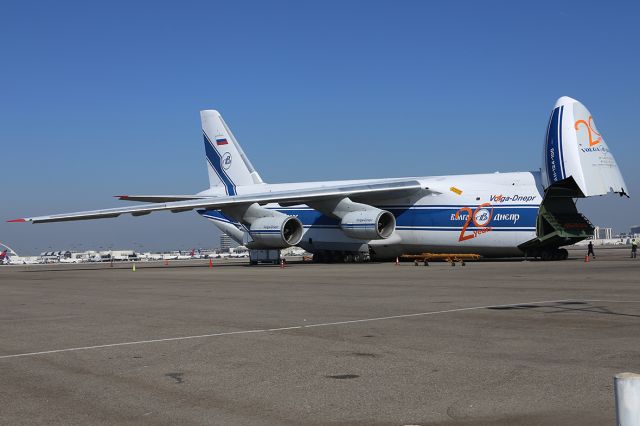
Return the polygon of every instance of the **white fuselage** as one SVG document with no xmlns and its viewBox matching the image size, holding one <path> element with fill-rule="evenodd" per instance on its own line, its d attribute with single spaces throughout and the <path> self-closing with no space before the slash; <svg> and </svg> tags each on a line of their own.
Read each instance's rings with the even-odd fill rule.
<svg viewBox="0 0 640 426">
<path fill-rule="evenodd" d="M 393 257 L 403 254 L 430 252 L 463 253 L 475 253 L 487 256 L 516 256 L 524 254 L 517 246 L 536 237 L 536 222 L 539 208 L 543 198 L 539 172 L 518 172 L 414 178 L 426 189 L 400 198 L 381 198 L 366 201 L 371 205 L 392 212 L 396 219 L 396 230 L 389 238 L 367 241 L 350 238 L 341 230 L 337 221 L 305 205 L 283 207 L 277 204 L 270 204 L 265 207 L 290 215 L 297 216 L 304 224 L 304 234 L 299 246 L 311 252 L 320 250 L 349 251 L 362 251 L 370 249 L 378 258 Z M 239 195 L 347 184 L 380 182 L 385 180 L 367 180 L 253 185 L 245 188 L 238 187 Z M 243 226 L 220 212 L 211 210 L 199 210 L 200 214 L 213 221 L 222 230 L 241 243 L 247 234 Z M 200 195 L 214 195 L 205 191 Z"/>
</svg>

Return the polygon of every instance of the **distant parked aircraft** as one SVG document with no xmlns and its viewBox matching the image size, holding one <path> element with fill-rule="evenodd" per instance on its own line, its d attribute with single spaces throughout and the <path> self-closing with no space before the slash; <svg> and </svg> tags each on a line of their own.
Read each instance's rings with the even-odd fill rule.
<svg viewBox="0 0 640 426">
<path fill-rule="evenodd" d="M 39 263 L 37 258 L 33 257 L 26 257 L 18 256 L 12 249 L 7 249 L 0 253 L 0 265 L 13 265 L 32 264 Z"/>
</svg>

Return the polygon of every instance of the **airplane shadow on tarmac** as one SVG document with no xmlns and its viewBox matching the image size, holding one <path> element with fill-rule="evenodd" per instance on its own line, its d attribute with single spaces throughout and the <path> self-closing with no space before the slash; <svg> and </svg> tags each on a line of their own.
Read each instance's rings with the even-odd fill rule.
<svg viewBox="0 0 640 426">
<path fill-rule="evenodd" d="M 634 314 L 628 314 L 611 311 L 611 310 L 604 306 L 597 306 L 591 305 L 587 302 L 575 301 L 568 301 L 566 302 L 562 302 L 552 305 L 543 305 L 527 304 L 508 306 L 498 306 L 486 308 L 492 310 L 523 310 L 543 308 L 544 309 L 554 309 L 550 312 L 543 312 L 550 314 L 565 312 L 583 312 L 610 315 L 634 317 L 640 318 L 640 315 Z"/>
</svg>

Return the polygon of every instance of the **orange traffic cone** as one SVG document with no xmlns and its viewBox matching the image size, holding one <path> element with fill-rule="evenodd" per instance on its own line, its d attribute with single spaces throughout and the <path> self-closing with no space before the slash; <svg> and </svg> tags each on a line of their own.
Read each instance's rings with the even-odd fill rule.
<svg viewBox="0 0 640 426">
<path fill-rule="evenodd" d="M 213 268 L 213 263 L 211 257 L 209 260 L 209 268 Z"/>
<path fill-rule="evenodd" d="M 284 268 L 285 266 L 285 264 L 284 259 L 281 259 L 280 264 L 280 268 Z"/>
<path fill-rule="evenodd" d="M 585 259 L 584 261 L 588 263 L 589 261 L 590 263 L 590 257 L 591 256 L 587 255 L 586 254 Z"/>
<path fill-rule="evenodd" d="M 399 259 L 400 258 L 396 257 L 395 265 L 398 266 L 399 264 Z"/>
</svg>

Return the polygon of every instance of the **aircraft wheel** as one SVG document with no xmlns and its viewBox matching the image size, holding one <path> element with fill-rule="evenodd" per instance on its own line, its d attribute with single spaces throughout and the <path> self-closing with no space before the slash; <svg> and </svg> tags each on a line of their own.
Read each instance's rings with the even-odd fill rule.
<svg viewBox="0 0 640 426">
<path fill-rule="evenodd" d="M 567 260 L 569 255 L 569 254 L 568 250 L 564 249 L 560 249 L 560 251 L 561 255 L 560 260 Z"/>
<path fill-rule="evenodd" d="M 328 263 L 329 260 L 326 252 L 324 251 L 317 251 L 319 252 L 315 253 L 313 258 L 315 263 Z"/>
</svg>

